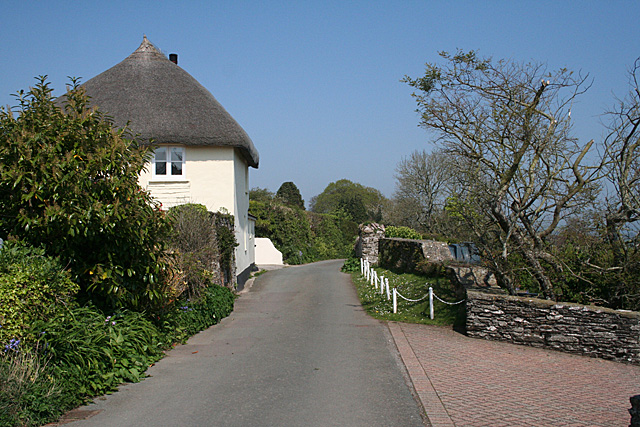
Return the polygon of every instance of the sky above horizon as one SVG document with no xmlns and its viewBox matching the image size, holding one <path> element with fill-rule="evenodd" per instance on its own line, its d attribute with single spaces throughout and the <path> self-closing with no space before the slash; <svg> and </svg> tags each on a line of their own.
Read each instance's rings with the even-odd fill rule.
<svg viewBox="0 0 640 427">
<path fill-rule="evenodd" d="M 260 169 L 250 169 L 250 186 L 276 191 L 283 182 L 294 181 L 307 202 L 332 182 L 345 178 L 377 189 L 390 198 L 395 190 L 395 167 L 411 151 L 433 148 L 431 135 L 421 128 L 411 88 L 399 81 L 406 75 L 419 78 L 426 62 L 438 62 L 438 51 L 477 50 L 482 57 L 546 63 L 549 69 L 568 68 L 588 75 L 594 84 L 571 111 L 577 138 L 603 140 L 601 115 L 628 91 L 628 70 L 640 53 L 637 47 L 640 36 L 640 2 L 634 1 L 347 1 L 138 1 L 80 2 L 55 0 L 43 2 L 1 0 L 0 26 L 2 69 L 0 76 L 0 106 L 17 105 L 13 94 L 34 84 L 36 76 L 47 75 L 56 96 L 63 93 L 70 75 L 86 81 L 122 61 L 141 44 L 143 35 L 166 54 L 178 53 L 180 66 L 205 86 L 249 134 L 260 154 Z"/>
</svg>

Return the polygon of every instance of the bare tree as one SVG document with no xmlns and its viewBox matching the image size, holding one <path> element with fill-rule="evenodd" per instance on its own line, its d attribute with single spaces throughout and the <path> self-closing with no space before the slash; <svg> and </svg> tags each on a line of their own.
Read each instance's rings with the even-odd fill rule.
<svg viewBox="0 0 640 427">
<path fill-rule="evenodd" d="M 553 298 L 553 290 L 547 268 L 563 269 L 561 265 L 548 249 L 546 240 L 561 222 L 579 208 L 593 199 L 597 193 L 598 165 L 589 166 L 585 160 L 594 142 L 581 143 L 571 136 L 571 106 L 574 100 L 588 88 L 587 78 L 564 69 L 549 73 L 543 65 L 479 58 L 475 52 L 450 54 L 443 52 L 444 67 L 428 63 L 424 76 L 416 79 L 405 77 L 404 81 L 417 90 L 414 94 L 421 117 L 421 125 L 435 134 L 436 142 L 457 166 L 456 175 L 460 181 L 460 192 L 449 205 L 449 210 L 465 218 L 474 231 L 483 252 L 501 285 L 513 293 L 512 273 L 509 269 L 514 253 L 523 259 L 527 270 L 535 279 L 546 297 Z"/>
<path fill-rule="evenodd" d="M 408 157 L 401 160 L 396 168 L 396 190 L 394 196 L 394 200 L 403 216 L 402 220 L 409 226 L 431 233 L 436 232 L 436 219 L 442 211 L 445 204 L 446 188 L 449 181 L 451 171 L 446 165 L 446 155 L 437 149 L 429 153 L 425 150 L 420 151 L 416 150 Z"/>
<path fill-rule="evenodd" d="M 630 90 L 625 98 L 619 99 L 614 109 L 607 113 L 611 120 L 608 126 L 610 131 L 606 140 L 607 156 L 607 177 L 615 191 L 614 197 L 609 200 L 609 209 L 606 216 L 607 238 L 612 246 L 615 266 L 623 266 L 628 258 L 628 250 L 638 250 L 638 230 L 630 230 L 634 223 L 640 220 L 640 89 L 639 81 L 640 65 L 640 57 L 635 62 L 629 74 Z M 629 240 L 634 240 L 634 244 L 629 244 Z"/>
</svg>

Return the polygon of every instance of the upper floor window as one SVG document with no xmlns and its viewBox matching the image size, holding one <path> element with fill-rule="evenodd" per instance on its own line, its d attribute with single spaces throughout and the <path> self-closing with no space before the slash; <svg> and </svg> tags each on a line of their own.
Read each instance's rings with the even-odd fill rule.
<svg viewBox="0 0 640 427">
<path fill-rule="evenodd" d="M 184 179 L 185 175 L 185 164 L 184 147 L 161 146 L 155 149 L 153 163 L 153 175 L 158 178 L 168 179 L 172 178 L 177 179 Z"/>
</svg>

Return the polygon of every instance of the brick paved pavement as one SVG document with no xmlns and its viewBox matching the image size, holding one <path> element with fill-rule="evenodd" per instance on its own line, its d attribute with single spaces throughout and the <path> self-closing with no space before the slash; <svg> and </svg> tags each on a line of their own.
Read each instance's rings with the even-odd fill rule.
<svg viewBox="0 0 640 427">
<path fill-rule="evenodd" d="M 443 327 L 397 323 L 389 323 L 388 325 L 420 399 L 433 427 L 499 426 L 612 427 L 629 425 L 629 397 L 640 393 L 640 367 L 542 349 L 470 338 Z"/>
</svg>

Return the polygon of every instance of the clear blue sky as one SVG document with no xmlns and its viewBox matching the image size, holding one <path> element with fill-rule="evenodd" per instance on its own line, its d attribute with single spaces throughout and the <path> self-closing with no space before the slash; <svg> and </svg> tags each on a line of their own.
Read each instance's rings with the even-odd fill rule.
<svg viewBox="0 0 640 427">
<path fill-rule="evenodd" d="M 294 181 L 306 201 L 321 192 L 329 182 L 344 178 L 378 189 L 390 197 L 395 189 L 394 169 L 399 161 L 416 149 L 430 149 L 429 135 L 419 127 L 410 88 L 399 81 L 404 75 L 420 76 L 426 63 L 438 60 L 437 51 L 478 50 L 483 55 L 516 60 L 544 62 L 552 69 L 565 67 L 591 74 L 593 86 L 572 111 L 577 137 L 599 140 L 602 135 L 599 115 L 613 103 L 613 94 L 625 94 L 628 68 L 640 54 L 640 2 L 636 1 L 295 1 L 70 1 L 0 0 L 0 105 L 16 105 L 10 94 L 33 85 L 35 76 L 47 74 L 58 95 L 63 93 L 68 76 L 81 77 L 84 81 L 117 64 L 138 47 L 144 34 L 165 53 L 179 53 L 179 65 L 206 87 L 250 135 L 261 155 L 260 168 L 250 172 L 251 185 L 276 191 L 282 182 Z"/>
</svg>

